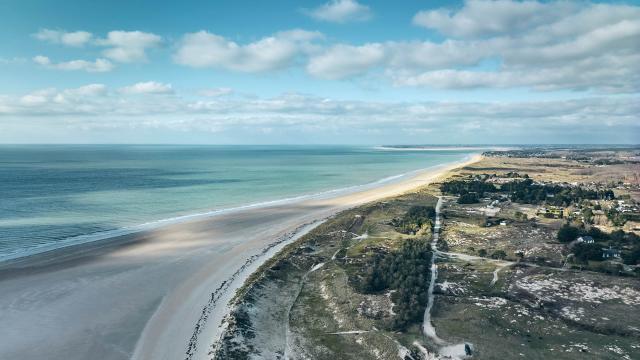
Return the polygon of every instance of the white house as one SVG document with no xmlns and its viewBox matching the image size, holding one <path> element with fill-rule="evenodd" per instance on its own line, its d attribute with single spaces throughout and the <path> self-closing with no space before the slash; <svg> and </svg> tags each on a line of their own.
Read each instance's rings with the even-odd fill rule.
<svg viewBox="0 0 640 360">
<path fill-rule="evenodd" d="M 611 246 L 608 248 L 603 248 L 602 251 L 603 251 L 602 256 L 604 259 L 613 258 L 620 258 L 620 250 L 613 248 Z"/>
<path fill-rule="evenodd" d="M 595 242 L 593 238 L 590 236 L 581 236 L 577 238 L 576 241 L 581 243 L 592 244 Z"/>
</svg>

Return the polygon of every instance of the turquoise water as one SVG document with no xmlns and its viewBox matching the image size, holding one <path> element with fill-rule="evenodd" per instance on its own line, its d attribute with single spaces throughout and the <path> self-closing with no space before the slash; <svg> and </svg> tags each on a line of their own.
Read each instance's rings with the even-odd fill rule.
<svg viewBox="0 0 640 360">
<path fill-rule="evenodd" d="M 369 147 L 289 146 L 169 146 L 117 145 L 13 146 L 0 146 L 0 259 L 15 257 L 76 242 L 102 238 L 156 224 L 160 220 L 306 195 L 375 182 L 388 177 L 463 159 L 469 155 L 469 151 L 444 150 L 440 151 L 391 151 Z"/>
</svg>

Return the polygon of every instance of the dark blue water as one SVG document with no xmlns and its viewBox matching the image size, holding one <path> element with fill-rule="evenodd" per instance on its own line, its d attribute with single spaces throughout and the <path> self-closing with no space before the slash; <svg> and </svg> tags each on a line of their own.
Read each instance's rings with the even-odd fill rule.
<svg viewBox="0 0 640 360">
<path fill-rule="evenodd" d="M 247 146 L 133 146 L 125 145 L 93 146 L 5 146 L 0 146 L 0 259 L 18 256 L 66 244 L 78 240 L 84 241 L 120 229 L 125 230 L 164 219 L 315 193 L 374 182 L 391 176 L 463 159 L 470 152 L 453 150 L 433 151 L 386 151 L 381 149 L 357 147 Z"/>
</svg>

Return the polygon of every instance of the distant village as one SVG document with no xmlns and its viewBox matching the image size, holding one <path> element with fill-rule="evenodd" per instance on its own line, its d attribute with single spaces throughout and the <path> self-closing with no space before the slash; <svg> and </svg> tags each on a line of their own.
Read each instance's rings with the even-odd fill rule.
<svg viewBox="0 0 640 360">
<path fill-rule="evenodd" d="M 508 225 L 509 219 L 500 216 L 500 210 L 507 203 L 516 203 L 530 206 L 531 210 L 528 214 L 523 212 L 516 212 L 515 217 L 516 221 L 543 222 L 554 221 L 563 225 L 558 232 L 558 241 L 566 244 L 567 260 L 587 268 L 589 263 L 606 261 L 617 262 L 627 267 L 637 267 L 640 260 L 640 205 L 626 193 L 630 190 L 640 190 L 637 184 L 627 183 L 605 184 L 592 182 L 584 184 L 560 182 L 545 182 L 532 180 L 528 174 L 510 172 L 502 174 L 488 174 L 474 175 L 464 179 L 451 180 L 442 184 L 441 189 L 443 193 L 457 195 L 459 204 L 487 203 L 482 210 L 486 217 L 485 227 Z"/>
</svg>

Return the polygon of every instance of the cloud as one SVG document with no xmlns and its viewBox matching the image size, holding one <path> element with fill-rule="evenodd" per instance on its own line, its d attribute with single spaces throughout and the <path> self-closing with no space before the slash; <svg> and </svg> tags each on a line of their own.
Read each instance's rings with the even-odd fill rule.
<svg viewBox="0 0 640 360">
<path fill-rule="evenodd" d="M 82 31 L 69 32 L 57 30 L 46 29 L 42 29 L 33 35 L 37 40 L 45 41 L 57 44 L 62 44 L 67 46 L 76 47 L 81 47 L 87 44 L 92 40 L 93 36 L 90 32 Z"/>
<path fill-rule="evenodd" d="M 380 64 L 386 57 L 385 47 L 381 44 L 367 44 L 360 46 L 337 45 L 332 47 L 320 54 L 311 58 L 307 66 L 307 71 L 311 74 L 317 77 L 327 79 L 339 79 L 357 75 L 367 72 L 371 68 Z"/>
<path fill-rule="evenodd" d="M 199 100 L 190 100 L 179 96 L 165 97 L 161 103 L 151 97 L 139 96 L 132 97 L 131 94 L 172 93 L 171 85 L 151 81 L 136 84 L 112 93 L 104 84 L 91 84 L 81 87 L 61 90 L 48 88 L 34 91 L 21 96 L 0 95 L 0 116 L 41 116 L 45 118 L 60 116 L 63 120 L 75 115 L 84 122 L 100 122 L 106 118 L 118 117 L 126 120 L 120 127 L 140 122 L 139 118 L 154 118 L 154 126 L 169 126 L 179 119 L 185 127 L 195 127 L 207 123 L 219 129 L 237 129 L 243 126 L 258 125 L 274 129 L 288 128 L 297 131 L 312 128 L 324 131 L 349 131 L 360 129 L 369 129 L 381 132 L 412 129 L 419 133 L 445 131 L 455 132 L 473 128 L 475 132 L 494 133 L 497 128 L 525 133 L 540 129 L 597 132 L 626 128 L 638 130 L 640 126 L 640 99 L 636 96 L 596 97 L 550 101 L 509 102 L 505 101 L 485 102 L 452 101 L 446 102 L 427 101 L 395 102 L 338 100 L 292 93 L 269 98 L 223 98 L 215 97 Z"/>
<path fill-rule="evenodd" d="M 103 84 L 96 83 L 90 84 L 76 88 L 63 91 L 63 95 L 64 94 L 79 96 L 101 96 L 107 94 L 107 86 Z"/>
<path fill-rule="evenodd" d="M 413 19 L 413 24 L 436 30 L 445 35 L 457 37 L 476 37 L 502 35 L 511 35 L 538 26 L 552 22 L 569 15 L 579 9 L 577 3 L 567 2 L 555 2 L 543 3 L 536 1 L 487 0 L 467 0 L 458 12 L 445 8 L 417 12 Z"/>
<path fill-rule="evenodd" d="M 231 88 L 225 87 L 220 87 L 222 88 L 204 89 L 198 92 L 199 96 L 212 97 L 218 97 L 232 94 L 235 91 Z"/>
<path fill-rule="evenodd" d="M 108 33 L 106 38 L 100 39 L 94 39 L 93 34 L 85 31 L 68 32 L 56 30 L 42 29 L 37 33 L 32 35 L 37 39 L 67 46 L 79 47 L 89 44 L 97 46 L 106 47 L 101 53 L 108 59 L 99 58 L 94 61 L 81 60 L 77 60 L 55 63 L 51 61 L 49 57 L 41 55 L 36 56 L 32 59 L 36 63 L 47 68 L 67 71 L 80 70 L 88 72 L 106 72 L 111 71 L 114 67 L 112 61 L 125 63 L 147 61 L 146 50 L 156 47 L 161 43 L 162 39 L 159 35 L 137 31 L 112 31 Z"/>
<path fill-rule="evenodd" d="M 569 90 L 601 93 L 634 93 L 640 90 L 640 6 L 576 1 L 557 1 L 469 0 L 455 8 L 443 7 L 420 11 L 413 17 L 413 23 L 439 35 L 433 40 L 395 40 L 360 43 L 344 43 L 327 40 L 320 32 L 297 29 L 279 32 L 251 41 L 243 42 L 205 31 L 187 33 L 176 43 L 173 57 L 174 63 L 197 68 L 210 68 L 248 73 L 265 73 L 294 68 L 303 69 L 310 75 L 318 79 L 339 80 L 375 74 L 376 79 L 386 79 L 392 86 L 462 90 L 466 89 L 517 88 L 539 91 Z M 89 40 L 92 45 L 105 47 L 104 58 L 93 61 L 79 60 L 57 63 L 44 56 L 34 58 L 35 62 L 50 69 L 96 71 L 111 71 L 114 62 L 146 61 L 148 50 L 160 45 L 163 39 L 158 35 L 136 31 L 110 31 L 105 38 Z M 331 1 L 311 11 L 336 20 L 353 19 L 353 9 L 367 8 L 354 1 Z M 73 33 L 45 29 L 34 35 L 47 41 L 61 43 Z M 82 35 L 75 35 L 77 44 L 83 43 Z"/>
<path fill-rule="evenodd" d="M 302 10 L 308 15 L 317 20 L 330 22 L 341 23 L 360 21 L 365 21 L 371 19 L 373 15 L 371 10 L 368 6 L 360 4 L 355 0 L 332 0 L 314 9 L 308 10 Z"/>
<path fill-rule="evenodd" d="M 174 56 L 174 61 L 179 64 L 193 67 L 202 68 L 210 67 L 252 73 L 270 71 L 281 69 L 291 65 L 296 57 L 311 50 L 313 46 L 312 41 L 322 37 L 321 33 L 301 30 L 293 30 L 278 33 L 254 42 L 242 45 L 218 35 L 203 31 L 186 34 L 179 43 L 178 49 Z"/>
<path fill-rule="evenodd" d="M 146 82 L 141 82 L 128 86 L 121 88 L 119 92 L 126 94 L 169 94 L 173 93 L 172 85 L 153 81 Z"/>
<path fill-rule="evenodd" d="M 114 61 L 126 63 L 147 61 L 146 50 L 159 46 L 162 41 L 161 37 L 155 34 L 138 31 L 110 31 L 105 39 L 97 39 L 96 44 L 107 47 L 103 52 L 104 56 Z"/>
<path fill-rule="evenodd" d="M 59 90 L 54 88 L 40 89 L 18 97 L 12 98 L 0 96 L 0 115 L 14 114 L 36 116 L 53 116 L 61 114 L 71 115 L 72 114 L 87 114 L 98 115 L 97 110 L 102 108 L 112 100 L 108 96 L 108 90 L 105 85 L 96 83 L 74 88 Z"/>
<path fill-rule="evenodd" d="M 531 71 L 524 67 L 509 68 L 499 71 L 478 71 L 447 69 L 422 72 L 417 74 L 399 72 L 390 74 L 395 84 L 401 86 L 424 86 L 443 89 L 503 88 L 526 87 L 541 91 L 570 89 L 575 90 L 586 90 L 593 89 L 597 83 L 596 90 L 607 93 L 630 93 L 637 92 L 640 79 L 640 55 L 625 57 L 611 57 L 605 56 L 577 61 L 562 65 L 540 68 L 535 71 Z"/>
<path fill-rule="evenodd" d="M 73 60 L 65 62 L 53 63 L 47 56 L 38 55 L 33 58 L 33 62 L 46 68 L 59 70 L 70 71 L 102 72 L 109 72 L 114 68 L 113 64 L 108 60 L 99 58 L 94 61 L 78 60 Z"/>
<path fill-rule="evenodd" d="M 546 143 L 571 141 L 565 135 L 569 133 L 579 142 L 617 143 L 638 141 L 636 135 L 640 129 L 640 99 L 638 95 L 596 96 L 574 99 L 546 101 L 498 101 L 486 102 L 464 101 L 367 101 L 342 100 L 292 93 L 271 97 L 210 97 L 196 98 L 177 96 L 166 96 L 160 101 L 152 96 L 131 96 L 131 91 L 111 90 L 102 84 L 91 84 L 77 88 L 63 89 L 46 88 L 19 95 L 0 95 L 0 126 L 21 129 L 18 134 L 46 133 L 60 131 L 65 134 L 90 131 L 104 135 L 103 130 L 108 129 L 119 135 L 133 136 L 138 141 L 149 141 L 144 137 L 145 131 L 163 131 L 173 140 L 179 134 L 189 133 L 205 142 L 207 133 L 228 134 L 237 144 L 256 141 L 276 143 L 308 141 L 322 143 L 394 143 L 398 142 L 429 143 Z M 151 82 L 130 86 L 137 93 L 166 92 L 170 85 Z M 10 136 L 0 131 L 0 138 Z M 29 138 L 16 139 L 27 142 Z M 39 124 L 34 130 L 33 124 Z"/>
<path fill-rule="evenodd" d="M 502 0 L 498 1 L 467 1 L 459 10 L 438 9 L 419 12 L 413 22 L 436 30 L 447 37 L 441 41 L 390 41 L 361 45 L 339 44 L 311 53 L 306 70 L 313 76 L 326 79 L 344 79 L 380 69 L 397 86 L 413 86 L 449 89 L 526 87 L 540 91 L 565 90 L 629 93 L 640 91 L 640 7 L 614 4 L 599 4 L 576 2 L 545 2 L 529 1 L 521 2 Z"/>
</svg>

